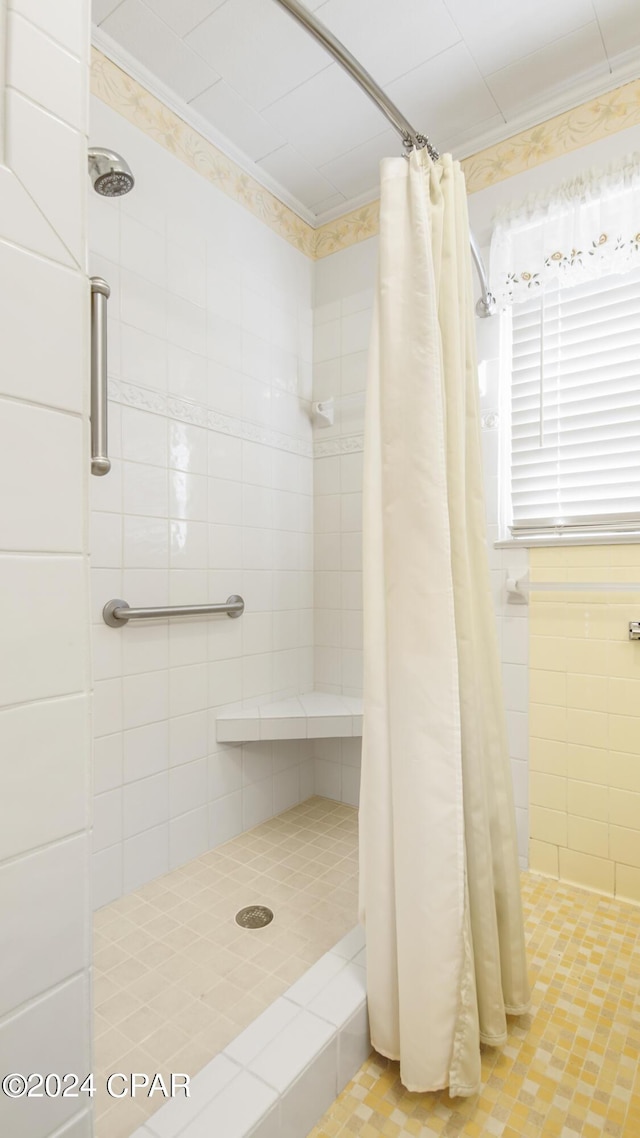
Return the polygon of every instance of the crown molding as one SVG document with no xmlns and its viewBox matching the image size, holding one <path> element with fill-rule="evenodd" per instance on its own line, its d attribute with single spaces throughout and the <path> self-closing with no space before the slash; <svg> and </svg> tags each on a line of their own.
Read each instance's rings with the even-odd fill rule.
<svg viewBox="0 0 640 1138">
<path fill-rule="evenodd" d="M 320 259 L 378 234 L 379 206 L 377 188 L 316 217 L 202 116 L 170 90 L 100 29 L 93 27 L 92 93 L 125 117 L 311 259 Z M 469 193 L 479 192 L 498 182 L 640 123 L 640 62 L 635 51 L 619 56 L 615 68 L 607 77 L 592 72 L 543 103 L 529 104 L 517 117 L 450 148 L 455 157 L 461 161 Z"/>
</svg>

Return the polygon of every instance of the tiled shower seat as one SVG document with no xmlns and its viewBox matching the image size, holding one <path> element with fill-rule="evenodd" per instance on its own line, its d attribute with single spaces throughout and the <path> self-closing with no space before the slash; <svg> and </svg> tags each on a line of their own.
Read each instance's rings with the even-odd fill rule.
<svg viewBox="0 0 640 1138">
<path fill-rule="evenodd" d="M 362 699 L 321 692 L 310 692 L 284 700 L 221 713 L 217 719 L 217 738 L 219 742 L 268 741 L 286 739 L 307 739 L 360 736 L 362 732 Z"/>
</svg>

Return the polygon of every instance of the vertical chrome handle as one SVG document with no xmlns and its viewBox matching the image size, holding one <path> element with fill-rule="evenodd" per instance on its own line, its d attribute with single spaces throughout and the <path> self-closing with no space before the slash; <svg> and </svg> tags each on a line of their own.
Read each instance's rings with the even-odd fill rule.
<svg viewBox="0 0 640 1138">
<path fill-rule="evenodd" d="M 90 281 L 91 289 L 91 406 L 90 411 L 91 433 L 91 473 L 99 477 L 110 472 L 111 464 L 108 454 L 107 397 L 107 301 L 110 295 L 110 288 L 107 282 L 99 277 L 92 277 Z"/>
</svg>

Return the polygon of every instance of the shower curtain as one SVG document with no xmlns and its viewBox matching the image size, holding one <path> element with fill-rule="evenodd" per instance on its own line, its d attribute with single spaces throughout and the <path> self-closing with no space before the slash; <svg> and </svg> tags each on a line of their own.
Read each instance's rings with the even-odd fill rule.
<svg viewBox="0 0 640 1138">
<path fill-rule="evenodd" d="M 371 344 L 365 430 L 364 523 L 364 717 L 360 826 L 360 916 L 366 927 L 369 1012 L 373 1047 L 385 1056 L 400 1060 L 401 1081 L 412 1092 L 449 1088 L 451 1095 L 473 1095 L 480 1084 L 480 1041 L 497 1046 L 506 1042 L 506 1015 L 526 1012 L 529 1001 L 510 772 L 502 703 L 501 680 L 485 538 L 469 232 L 464 177 L 448 154 L 434 164 L 425 149 L 382 162 L 379 276 Z"/>
</svg>

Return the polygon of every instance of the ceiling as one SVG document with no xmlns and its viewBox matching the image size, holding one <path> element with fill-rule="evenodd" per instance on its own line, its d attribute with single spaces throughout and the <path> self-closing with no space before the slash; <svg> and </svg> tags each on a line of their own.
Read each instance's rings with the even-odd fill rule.
<svg viewBox="0 0 640 1138">
<path fill-rule="evenodd" d="M 380 158 L 403 152 L 400 141 L 382 115 L 326 52 L 273 0 L 91 0 L 96 44 L 143 79 L 153 76 L 161 93 L 168 88 L 174 107 L 220 145 L 241 158 L 243 165 L 307 218 L 321 222 L 376 196 Z M 344 42 L 411 122 L 440 148 L 462 157 L 640 73 L 640 0 L 306 0 L 308 6 Z"/>
</svg>

